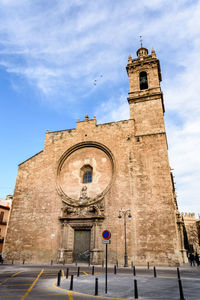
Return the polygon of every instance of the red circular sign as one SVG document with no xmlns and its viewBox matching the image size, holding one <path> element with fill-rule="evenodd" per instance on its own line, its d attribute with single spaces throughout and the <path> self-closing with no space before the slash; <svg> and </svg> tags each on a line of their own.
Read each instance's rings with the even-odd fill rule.
<svg viewBox="0 0 200 300">
<path fill-rule="evenodd" d="M 111 232 L 107 230 L 104 230 L 102 233 L 102 235 L 103 239 L 108 240 L 111 238 Z"/>
</svg>

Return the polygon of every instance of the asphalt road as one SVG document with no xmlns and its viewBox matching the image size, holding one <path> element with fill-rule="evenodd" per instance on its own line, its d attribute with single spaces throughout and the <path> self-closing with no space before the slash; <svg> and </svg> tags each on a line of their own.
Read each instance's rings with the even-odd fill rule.
<svg viewBox="0 0 200 300">
<path fill-rule="evenodd" d="M 108 268 L 108 278 L 107 293 L 105 293 L 105 279 L 104 268 L 95 266 L 94 275 L 92 275 L 92 268 L 85 265 L 80 265 L 80 275 L 77 274 L 78 267 L 74 265 L 35 266 L 31 265 L 0 265 L 0 300 L 7 299 L 26 300 L 37 299 L 56 299 L 83 300 L 92 299 L 135 299 L 134 280 L 137 280 L 138 296 L 139 299 L 153 299 L 180 300 L 180 294 L 176 268 L 157 268 L 156 276 L 155 278 L 153 268 L 147 269 L 147 267 L 136 267 L 136 272 L 135 276 L 131 267 L 127 268 L 117 268 L 117 274 L 114 274 L 114 267 Z M 183 292 L 185 300 L 200 300 L 200 267 L 195 267 L 185 266 L 180 268 L 181 280 L 183 288 Z M 61 269 L 61 279 L 60 286 L 57 286 L 57 274 Z M 97 277 L 98 279 L 98 296 L 94 296 L 95 292 L 95 282 Z M 73 290 L 70 290 L 71 276 L 73 274 Z M 66 279 L 66 271 L 69 267 L 69 275 Z"/>
</svg>

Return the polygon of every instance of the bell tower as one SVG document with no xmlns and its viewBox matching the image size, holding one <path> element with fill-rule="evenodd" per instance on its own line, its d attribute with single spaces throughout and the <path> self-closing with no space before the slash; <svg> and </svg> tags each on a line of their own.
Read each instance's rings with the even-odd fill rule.
<svg viewBox="0 0 200 300">
<path fill-rule="evenodd" d="M 173 185 L 168 156 L 168 151 L 164 121 L 164 112 L 163 95 L 161 89 L 160 83 L 162 79 L 159 61 L 153 48 L 149 55 L 148 50 L 141 45 L 137 52 L 137 58 L 134 59 L 129 55 L 127 67 L 126 67 L 129 78 L 129 95 L 128 100 L 130 108 L 130 119 L 134 120 L 134 130 L 135 140 L 130 155 L 133 162 L 133 191 L 132 201 L 135 223 L 135 238 L 133 246 L 134 251 L 133 258 L 134 261 L 138 260 L 140 261 L 145 257 L 146 261 L 157 261 L 158 265 L 161 261 L 169 265 L 177 264 L 181 261 L 184 261 L 184 249 L 182 249 L 181 235 L 180 230 L 177 225 L 178 220 L 176 219 L 178 214 L 175 191 Z M 153 249 L 156 249 L 157 254 L 153 253 Z"/>
<path fill-rule="evenodd" d="M 137 50 L 137 58 L 133 60 L 130 54 L 128 60 L 128 64 L 126 68 L 129 78 L 129 95 L 128 100 L 130 107 L 130 118 L 135 120 L 136 131 L 136 135 L 143 135 L 155 133 L 160 133 L 165 131 L 164 124 L 164 110 L 163 97 L 160 85 L 161 80 L 162 80 L 159 60 L 156 58 L 156 54 L 154 48 L 149 56 L 148 49 L 142 47 Z"/>
</svg>

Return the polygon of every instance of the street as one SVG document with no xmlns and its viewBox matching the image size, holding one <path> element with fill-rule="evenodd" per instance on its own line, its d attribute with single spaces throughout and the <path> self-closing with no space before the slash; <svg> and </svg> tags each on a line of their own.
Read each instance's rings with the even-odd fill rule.
<svg viewBox="0 0 200 300">
<path fill-rule="evenodd" d="M 105 278 L 104 269 L 100 266 L 94 266 L 94 276 L 92 266 L 80 265 L 79 274 L 78 273 L 78 266 L 72 265 L 56 265 L 50 266 L 46 265 L 42 266 L 34 265 L 0 265 L 0 300 L 12 298 L 17 300 L 32 299 L 67 299 L 71 300 L 88 299 L 135 299 L 134 279 L 137 281 L 138 294 L 138 298 L 143 299 L 180 299 L 180 294 L 177 275 L 177 268 L 157 267 L 155 275 L 153 267 L 136 267 L 135 272 L 135 276 L 132 268 L 117 268 L 117 274 L 114 274 L 114 266 L 108 268 L 108 290 L 105 294 Z M 200 299 L 200 267 L 191 267 L 188 265 L 180 268 L 184 298 L 194 300 Z M 57 287 L 57 275 L 61 269 L 61 278 L 60 285 Z M 96 297 L 95 295 L 95 287 L 96 277 L 98 280 L 98 289 Z M 67 269 L 68 267 L 68 278 L 66 278 Z M 71 281 L 73 276 L 73 288 Z"/>
</svg>

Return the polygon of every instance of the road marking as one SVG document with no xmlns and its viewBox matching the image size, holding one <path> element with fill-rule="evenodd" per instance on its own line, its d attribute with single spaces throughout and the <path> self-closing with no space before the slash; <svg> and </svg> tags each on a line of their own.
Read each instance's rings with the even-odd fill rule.
<svg viewBox="0 0 200 300">
<path fill-rule="evenodd" d="M 24 300 L 28 295 L 31 291 L 38 280 L 44 271 L 44 269 L 42 269 L 40 273 L 39 273 L 37 277 L 31 285 L 27 291 L 24 295 L 24 296 L 21 297 L 20 300 Z"/>
<path fill-rule="evenodd" d="M 86 275 L 88 275 L 88 273 L 84 271 L 81 271 Z"/>
<path fill-rule="evenodd" d="M 33 295 L 35 294 L 32 295 L 31 293 L 31 297 L 50 297 L 61 296 L 65 296 L 69 294 L 54 293 L 56 294 L 39 294 Z M 69 300 L 73 300 L 74 299 L 69 297 Z"/>
<path fill-rule="evenodd" d="M 68 290 L 67 294 L 68 292 L 69 300 L 73 300 L 73 296 L 72 295 Z"/>
<path fill-rule="evenodd" d="M 21 271 L 15 273 L 10 277 L 14 277 L 19 274 L 23 272 Z"/>
<path fill-rule="evenodd" d="M 61 287 L 56 286 L 56 281 L 52 283 L 53 288 L 55 288 L 59 290 L 65 291 L 67 294 L 69 298 L 69 300 L 73 300 L 73 297 L 71 292 L 65 289 L 59 288 Z M 61 293 L 60 295 L 62 295 Z"/>
<path fill-rule="evenodd" d="M 111 297 L 102 296 L 98 295 L 100 296 L 96 296 L 89 294 L 82 293 L 80 292 L 70 291 L 66 289 L 61 288 L 56 286 L 56 281 L 52 283 L 52 286 L 57 289 L 64 291 L 66 291 L 69 297 L 69 300 L 73 300 L 73 295 L 72 297 L 73 293 L 75 295 L 82 295 L 90 297 L 96 298 L 111 299 Z M 131 298 L 116 298 L 112 297 L 112 300 L 128 300 Z M 152 300 L 154 299 L 145 298 L 142 300 Z"/>
<path fill-rule="evenodd" d="M 9 280 L 9 278 L 7 278 L 1 282 L 0 285 L 1 285 Z"/>
<path fill-rule="evenodd" d="M 1 285 L 6 282 L 11 278 L 9 277 L 13 277 L 20 273 L 22 273 L 22 270 L 21 272 L 17 272 L 13 274 L 12 275 L 1 282 L 0 281 L 0 285 Z"/>
</svg>

